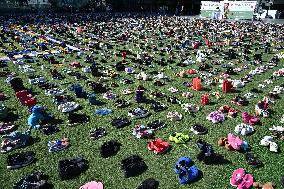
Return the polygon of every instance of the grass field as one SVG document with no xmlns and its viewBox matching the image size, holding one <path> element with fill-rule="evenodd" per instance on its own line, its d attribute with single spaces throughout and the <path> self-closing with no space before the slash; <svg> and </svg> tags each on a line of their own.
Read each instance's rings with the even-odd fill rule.
<svg viewBox="0 0 284 189">
<path fill-rule="evenodd" d="M 120 87 L 110 89 L 121 98 L 131 101 L 131 106 L 123 109 L 116 108 L 113 101 L 104 100 L 100 93 L 97 98 L 107 103 L 101 106 L 89 105 L 87 99 L 75 99 L 83 108 L 79 112 L 90 116 L 89 123 L 72 127 L 68 126 L 66 122 L 66 114 L 59 112 L 56 105 L 52 104 L 52 98 L 45 95 L 43 90 L 35 86 L 28 84 L 28 76 L 20 72 L 17 66 L 9 61 L 8 66 L 9 71 L 16 72 L 25 82 L 25 86 L 32 89 L 41 105 L 47 105 L 48 109 L 57 119 L 61 119 L 60 132 L 50 136 L 46 136 L 39 130 L 33 130 L 32 135 L 35 141 L 32 145 L 16 150 L 18 152 L 31 150 L 35 152 L 37 160 L 33 164 L 18 170 L 6 170 L 6 154 L 0 154 L 0 189 L 9 189 L 17 179 L 36 171 L 41 170 L 50 176 L 49 181 L 53 184 L 55 189 L 77 189 L 86 182 L 93 180 L 102 181 L 106 188 L 117 189 L 132 189 L 139 185 L 142 181 L 150 177 L 157 179 L 160 184 L 159 188 L 164 189 L 188 188 L 197 189 L 221 189 L 232 188 L 228 180 L 235 169 L 242 167 L 248 172 L 253 174 L 255 180 L 263 183 L 271 181 L 275 183 L 281 188 L 279 179 L 284 169 L 282 153 L 271 153 L 268 148 L 259 145 L 260 140 L 266 135 L 270 135 L 268 128 L 278 124 L 283 112 L 284 97 L 279 98 L 271 108 L 272 112 L 270 118 L 261 118 L 262 126 L 255 126 L 255 133 L 250 136 L 241 136 L 251 145 L 251 151 L 259 157 L 264 163 L 263 167 L 254 169 L 245 162 L 243 153 L 228 150 L 217 145 L 217 141 L 221 137 L 234 132 L 235 126 L 242 122 L 240 114 L 234 119 L 226 118 L 225 122 L 220 124 L 213 124 L 205 118 L 211 112 L 217 110 L 220 106 L 227 104 L 240 110 L 254 113 L 254 105 L 277 85 L 284 84 L 284 80 L 280 78 L 262 90 L 258 97 L 249 101 L 249 106 L 239 107 L 230 103 L 233 97 L 237 95 L 243 95 L 270 77 L 274 71 L 283 67 L 283 60 L 275 67 L 260 75 L 256 75 L 253 80 L 244 87 L 233 93 L 223 94 L 219 86 L 205 86 L 205 90 L 198 92 L 192 90 L 181 84 L 186 81 L 191 81 L 191 77 L 185 78 L 174 76 L 182 69 L 198 68 L 199 63 L 183 68 L 175 65 L 181 60 L 175 58 L 174 63 L 167 66 L 158 66 L 152 67 L 142 66 L 149 72 L 163 69 L 165 74 L 171 78 L 164 86 L 158 87 L 154 86 L 152 81 L 139 81 L 135 79 L 135 75 L 129 75 L 119 72 L 120 77 L 135 80 L 134 84 L 125 85 L 120 83 L 120 79 L 108 79 L 105 83 L 109 85 L 113 82 L 118 83 Z M 200 106 L 201 93 L 218 91 L 222 94 L 220 99 L 210 96 L 210 105 L 203 106 L 200 111 L 194 114 L 185 113 L 179 104 L 171 104 L 164 99 L 159 100 L 168 106 L 167 110 L 158 113 L 152 112 L 151 116 L 142 119 L 132 120 L 131 125 L 121 129 L 117 129 L 111 126 L 111 119 L 120 116 L 127 116 L 127 112 L 131 109 L 137 107 L 133 94 L 128 96 L 122 95 L 122 90 L 127 87 L 135 90 L 139 84 L 146 88 L 146 98 L 151 99 L 150 92 L 155 91 L 163 92 L 169 96 L 175 96 L 184 103 L 192 103 Z M 155 132 L 155 137 L 167 140 L 170 135 L 175 132 L 189 133 L 190 140 L 185 146 L 171 143 L 172 149 L 168 152 L 158 156 L 146 149 L 148 139 L 137 139 L 131 134 L 135 124 L 146 124 L 157 119 L 167 122 L 167 127 Z M 188 156 L 192 158 L 195 164 L 203 173 L 202 178 L 196 182 L 183 186 L 179 184 L 173 169 L 175 163 L 180 156 Z M 20 130 L 23 131 L 28 129 L 27 120 L 29 113 L 26 108 L 22 106 L 15 96 L 13 89 L 5 82 L 5 78 L 0 79 L 0 88 L 9 98 L 3 102 L 16 116 L 12 117 Z M 87 171 L 74 179 L 66 181 L 60 181 L 58 175 L 58 161 L 63 159 L 76 157 L 81 156 L 89 160 L 89 167 Z M 232 163 L 222 165 L 206 165 L 196 159 L 199 150 L 195 143 L 199 137 L 203 139 L 214 146 L 215 152 L 223 156 Z M 149 169 L 139 177 L 125 178 L 120 168 L 120 161 L 133 154 L 141 155 L 146 163 Z M 116 138 L 122 145 L 117 155 L 105 159 L 101 157 L 99 148 L 106 141 Z M 71 147 L 61 152 L 49 153 L 47 145 L 48 141 L 62 138 L 67 136 L 71 142 Z M 84 80 L 77 81 L 65 73 L 66 78 L 60 81 L 52 80 L 69 94 L 75 96 L 68 88 L 72 84 L 80 84 L 88 93 L 92 92 Z M 47 69 L 53 66 L 39 58 L 41 65 L 31 64 L 36 70 L 36 75 L 41 75 L 50 80 L 51 76 Z M 96 127 L 104 127 L 108 134 L 99 140 L 94 141 L 89 138 L 89 132 Z M 200 123 L 209 129 L 208 134 L 201 136 L 197 136 L 190 131 L 191 126 L 196 123 Z M 170 122 L 165 115 L 170 111 L 177 111 L 182 113 L 183 119 L 177 122 Z M 106 58 L 107 63 L 100 63 L 103 58 L 98 53 L 96 62 L 103 66 L 110 66 L 121 60 L 120 56 L 116 61 L 113 56 Z M 84 58 L 76 59 L 76 53 L 65 55 L 65 68 L 69 67 L 68 64 L 74 61 L 78 61 L 85 66 Z M 112 109 L 113 113 L 102 117 L 94 114 L 95 110 L 104 107 Z M 239 78 L 247 73 L 256 66 L 250 65 L 248 69 L 233 75 L 232 78 Z M 128 47 L 121 43 L 117 42 L 111 51 L 117 52 Z M 194 94 L 193 99 L 186 99 L 180 94 L 188 90 Z M 264 63 L 270 60 L 274 53 L 263 55 Z M 172 95 L 168 90 L 172 85 L 180 91 Z M 89 73 L 81 73 L 93 81 L 98 80 Z M 280 150 L 284 148 L 283 141 L 277 140 Z M 128 66 L 135 66 L 131 60 L 134 56 L 128 55 L 127 60 L 132 63 Z M 186 54 L 193 56 L 193 49 L 188 49 Z M 144 108 L 150 109 L 150 104 L 141 103 Z M 167 44 L 171 39 L 163 39 L 162 43 Z M 42 64 L 47 67 L 43 70 L 39 69 Z M 258 52 L 263 53 L 263 48 Z M 139 73 L 140 69 L 134 68 Z M 157 59 L 161 56 L 156 54 Z M 236 63 L 234 67 L 240 66 Z M 165 59 L 169 56 L 165 54 Z M 7 44 L 3 44 L 8 48 Z"/>
</svg>

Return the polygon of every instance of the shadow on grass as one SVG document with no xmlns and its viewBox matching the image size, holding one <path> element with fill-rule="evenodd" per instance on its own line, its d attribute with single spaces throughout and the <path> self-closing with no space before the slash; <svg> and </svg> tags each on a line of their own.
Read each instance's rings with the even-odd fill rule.
<svg viewBox="0 0 284 189">
<path fill-rule="evenodd" d="M 20 117 L 16 114 L 12 112 L 9 112 L 6 118 L 2 120 L 5 122 L 14 122 L 18 120 L 19 118 Z"/>
</svg>

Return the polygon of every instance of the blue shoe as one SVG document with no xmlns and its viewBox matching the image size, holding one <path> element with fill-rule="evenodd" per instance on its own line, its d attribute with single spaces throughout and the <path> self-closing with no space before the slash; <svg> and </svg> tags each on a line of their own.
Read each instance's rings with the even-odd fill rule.
<svg viewBox="0 0 284 189">
<path fill-rule="evenodd" d="M 177 162 L 176 161 L 175 167 L 174 169 L 175 173 L 180 174 L 182 172 L 181 168 L 191 167 L 189 166 L 193 163 L 192 161 L 189 157 L 183 156 L 184 157 L 180 157 Z"/>
<path fill-rule="evenodd" d="M 195 180 L 196 180 L 199 175 L 199 171 L 197 167 L 195 166 L 191 166 L 191 167 L 187 169 L 183 167 L 181 167 L 181 172 L 178 176 L 180 185 L 181 184 L 187 184 L 194 181 Z"/>
</svg>

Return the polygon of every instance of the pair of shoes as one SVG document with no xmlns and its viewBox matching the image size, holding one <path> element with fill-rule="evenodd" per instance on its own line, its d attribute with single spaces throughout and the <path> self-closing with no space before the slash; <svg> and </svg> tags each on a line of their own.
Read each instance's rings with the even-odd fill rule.
<svg viewBox="0 0 284 189">
<path fill-rule="evenodd" d="M 58 111 L 59 110 L 64 113 L 66 113 L 71 112 L 77 109 L 77 107 L 78 109 L 80 105 L 74 102 L 67 102 L 62 104 L 61 103 L 58 107 Z"/>
<path fill-rule="evenodd" d="M 254 132 L 254 128 L 250 125 L 242 123 L 240 124 L 239 124 L 235 127 L 235 131 L 237 134 L 246 135 L 250 134 Z"/>
<path fill-rule="evenodd" d="M 67 119 L 68 125 L 73 126 L 79 124 L 83 124 L 88 122 L 89 121 L 89 117 L 83 114 L 71 113 L 69 113 L 68 116 L 68 121 Z"/>
<path fill-rule="evenodd" d="M 117 141 L 116 140 L 112 140 L 104 143 L 103 144 L 100 149 L 101 156 L 104 158 L 106 158 L 116 155 L 120 149 L 121 144 Z"/>
<path fill-rule="evenodd" d="M 253 176 L 250 174 L 246 174 L 245 170 L 242 168 L 235 170 L 232 175 L 230 179 L 230 184 L 233 186 L 238 187 L 238 189 L 248 189 L 252 187 L 254 182 Z"/>
<path fill-rule="evenodd" d="M 149 178 L 145 180 L 135 189 L 158 189 L 159 186 L 159 182 L 156 180 L 152 178 Z"/>
<path fill-rule="evenodd" d="M 233 118 L 235 118 L 236 117 L 238 112 L 240 111 L 238 110 L 237 110 L 227 105 L 225 105 L 221 107 L 217 110 L 223 113 L 228 113 L 228 117 Z"/>
<path fill-rule="evenodd" d="M 130 103 L 128 101 L 120 99 L 116 100 L 115 103 L 116 107 L 120 108 L 124 108 L 130 105 Z"/>
<path fill-rule="evenodd" d="M 150 151 L 154 151 L 155 154 L 161 154 L 166 152 L 170 147 L 169 143 L 168 143 L 164 141 L 162 141 L 164 140 L 159 138 L 157 139 L 156 139 L 152 141 L 150 141 L 147 145 L 148 150 Z"/>
<path fill-rule="evenodd" d="M 103 116 L 107 115 L 113 112 L 111 111 L 113 110 L 106 108 L 100 108 L 102 109 L 97 109 L 95 112 L 95 114 Z"/>
<path fill-rule="evenodd" d="M 153 137 L 154 131 L 154 129 L 151 129 L 147 127 L 144 125 L 136 125 L 134 129 L 133 130 L 133 135 L 137 137 L 136 138 L 140 139 L 141 138 L 149 138 Z"/>
<path fill-rule="evenodd" d="M 59 140 L 50 141 L 49 140 L 48 145 L 49 152 L 55 152 L 63 150 L 69 147 L 70 146 L 70 142 L 68 138 L 63 138 L 65 139 Z"/>
<path fill-rule="evenodd" d="M 245 106 L 249 103 L 248 102 L 245 98 L 240 96 L 236 96 L 236 98 L 235 96 L 231 102 L 234 104 L 237 104 L 239 106 Z"/>
<path fill-rule="evenodd" d="M 276 152 L 277 154 L 278 150 L 278 145 L 274 142 L 273 141 L 273 137 L 269 136 L 265 136 L 260 142 L 261 147 L 262 146 L 266 146 L 270 148 L 268 149 L 272 152 Z"/>
<path fill-rule="evenodd" d="M 211 112 L 206 118 L 208 120 L 212 122 L 212 123 L 216 123 L 223 122 L 225 121 L 225 117 L 224 114 L 223 114 L 218 111 L 213 111 L 215 112 Z"/>
<path fill-rule="evenodd" d="M 140 156 L 136 155 L 133 155 L 121 161 L 121 168 L 123 171 L 126 178 L 137 176 L 141 174 L 147 170 L 148 168 L 148 167 L 144 161 Z"/>
<path fill-rule="evenodd" d="M 88 161 L 80 157 L 78 157 L 71 159 L 67 159 L 61 160 L 59 161 L 58 166 L 59 177 L 62 181 L 63 180 L 71 179 L 79 175 L 83 172 L 87 170 L 88 166 Z"/>
<path fill-rule="evenodd" d="M 15 124 L 14 124 L 10 122 L 6 122 L 8 123 L 1 122 L 0 125 L 0 135 L 8 133 L 12 131 L 16 128 Z"/>
<path fill-rule="evenodd" d="M 30 151 L 26 152 L 18 153 L 8 155 L 7 160 L 7 169 L 15 169 L 23 167 L 28 165 L 34 162 L 35 158 L 35 153 Z"/>
<path fill-rule="evenodd" d="M 90 132 L 90 138 L 94 140 L 98 139 L 106 135 L 106 130 L 103 128 L 98 128 L 94 129 L 94 130 Z"/>
<path fill-rule="evenodd" d="M 189 135 L 188 135 L 181 133 L 176 133 L 178 132 L 175 133 L 171 135 L 170 134 L 169 141 L 172 141 L 176 143 L 177 144 L 184 144 L 189 141 Z"/>
<path fill-rule="evenodd" d="M 252 153 L 246 153 L 245 155 L 245 159 L 248 165 L 250 165 L 255 168 L 256 167 L 262 166 L 263 164 L 260 160 L 255 157 Z"/>
<path fill-rule="evenodd" d="M 169 119 L 172 121 L 180 121 L 182 118 L 183 117 L 182 114 L 181 114 L 178 112 L 168 112 L 167 117 Z"/>
<path fill-rule="evenodd" d="M 190 130 L 195 134 L 200 135 L 206 134 L 208 131 L 209 130 L 205 127 L 199 124 L 194 124 L 191 128 Z"/>
<path fill-rule="evenodd" d="M 187 184 L 194 181 L 198 178 L 200 170 L 195 166 L 191 164 L 193 164 L 192 160 L 188 157 L 182 157 L 180 158 L 179 158 L 175 165 L 174 170 L 176 174 L 178 174 L 179 183 L 182 184 Z"/>
<path fill-rule="evenodd" d="M 166 124 L 160 120 L 155 120 L 147 124 L 147 128 L 154 130 L 156 130 L 166 127 Z"/>
<path fill-rule="evenodd" d="M 243 112 L 242 114 L 242 118 L 244 123 L 248 123 L 253 126 L 254 125 L 258 124 L 260 121 L 258 118 L 253 116 L 247 112 Z"/>
<path fill-rule="evenodd" d="M 128 118 L 118 117 L 116 119 L 115 117 L 112 121 L 112 126 L 116 127 L 117 128 L 122 128 L 131 124 L 131 122 Z"/>
<path fill-rule="evenodd" d="M 24 189 L 31 188 L 35 189 L 44 188 L 49 188 L 50 186 L 51 185 L 47 182 L 48 176 L 43 174 L 43 173 L 39 171 L 40 172 L 36 172 L 30 175 L 26 176 L 22 178 L 17 182 L 13 185 L 13 189 L 17 189 L 19 188 Z"/>
<path fill-rule="evenodd" d="M 139 108 L 136 108 L 132 110 L 131 109 L 128 113 L 128 117 L 129 116 L 133 118 L 137 118 L 135 119 L 147 117 L 149 114 L 150 113 L 146 110 L 142 108 L 138 107 Z"/>
<path fill-rule="evenodd" d="M 165 105 L 160 102 L 155 102 L 151 104 L 152 109 L 156 112 L 159 112 L 164 110 L 167 109 L 166 105 Z"/>
<path fill-rule="evenodd" d="M 209 164 L 215 161 L 216 159 L 216 155 L 214 151 L 213 146 L 204 141 L 200 139 L 196 142 L 198 148 L 200 151 L 198 155 L 197 154 L 197 159 L 200 161 L 204 162 L 205 164 Z"/>
<path fill-rule="evenodd" d="M 57 125 L 45 124 L 47 125 L 43 125 L 42 128 L 42 132 L 46 135 L 51 135 L 56 133 L 59 132 L 59 127 L 58 129 Z"/>
</svg>

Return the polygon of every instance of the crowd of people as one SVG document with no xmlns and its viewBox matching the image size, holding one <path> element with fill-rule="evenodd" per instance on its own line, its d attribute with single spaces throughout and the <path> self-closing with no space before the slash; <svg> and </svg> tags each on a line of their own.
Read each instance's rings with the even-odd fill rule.
<svg viewBox="0 0 284 189">
<path fill-rule="evenodd" d="M 189 18 L 185 17 L 149 16 L 126 14 L 86 14 L 60 15 L 45 15 L 1 16 L 0 37 L 1 88 L 0 99 L 3 104 L 0 109 L 0 134 L 2 134 L 1 153 L 7 153 L 7 169 L 18 169 L 25 166 L 32 166 L 38 152 L 23 151 L 15 153 L 11 151 L 27 147 L 35 130 L 42 130 L 41 136 L 53 136 L 65 129 L 71 132 L 74 125 L 80 126 L 89 123 L 96 126 L 90 128 L 88 140 L 102 140 L 111 132 L 117 132 L 143 140 L 148 150 L 161 155 L 170 151 L 175 151 L 178 144 L 188 144 L 193 135 L 200 136 L 196 143 L 198 151 L 196 159 L 206 165 L 217 164 L 227 164 L 229 157 L 222 156 L 213 149 L 218 146 L 224 146 L 226 150 L 243 152 L 246 163 L 256 169 L 268 169 L 267 165 L 263 167 L 264 155 L 250 152 L 258 143 L 265 152 L 265 145 L 271 153 L 280 153 L 279 146 L 284 137 L 284 117 L 274 117 L 272 109 L 282 110 L 281 103 L 277 103 L 284 92 L 284 84 L 280 78 L 284 76 L 283 60 L 284 25 L 260 22 L 246 22 Z M 202 174 L 210 174 L 210 169 L 202 170 L 191 161 L 196 157 L 189 157 L 186 148 L 173 167 L 180 184 L 187 184 L 198 180 Z M 85 172 L 92 161 L 91 157 L 82 157 L 78 154 L 76 158 L 59 160 L 58 165 L 59 179 L 64 180 L 71 179 Z M 265 182 L 269 180 L 254 180 L 253 175 L 243 168 L 234 170 L 228 182 L 239 189 L 247 189 L 252 187 L 265 188 L 273 188 L 278 179 L 263 185 L 256 181 Z M 126 178 L 140 175 L 147 171 L 147 157 L 128 153 L 129 157 L 121 160 L 121 168 Z M 43 188 L 51 186 L 42 172 L 37 172 L 15 181 L 13 188 Z M 50 140 L 47 145 L 48 151 L 53 152 L 72 150 L 72 143 L 76 143 L 76 134 L 59 139 Z M 132 148 L 116 140 L 108 140 L 99 147 L 102 158 L 110 158 L 126 148 Z M 150 178 L 141 183 L 138 188 L 156 189 L 159 185 L 158 179 Z M 91 181 L 81 186 L 80 189 L 102 189 L 105 185 L 103 181 Z M 26 122 L 14 120 L 10 110 L 17 107 L 13 114 L 20 114 L 23 108 L 29 115 Z M 268 123 L 267 119 L 279 119 L 279 125 L 266 125 L 263 134 L 257 132 L 261 123 Z M 103 116 L 108 117 L 115 130 L 98 124 Z M 225 130 L 226 134 L 221 138 L 213 131 L 212 127 Z M 221 128 L 229 120 L 235 127 Z M 63 115 L 67 118 L 60 124 L 55 121 Z M 118 130 L 125 127 L 131 127 L 131 133 Z M 191 133 L 178 130 L 185 127 L 193 132 Z M 167 135 L 170 130 L 169 139 L 156 137 Z M 209 136 L 216 145 L 206 141 Z M 279 179 L 284 187 L 284 176 Z M 20 102 L 20 108 L 11 102 Z M 184 119 L 186 126 L 178 125 Z M 173 122 L 176 126 L 166 130 Z M 95 121 L 90 114 L 95 115 Z"/>
</svg>

